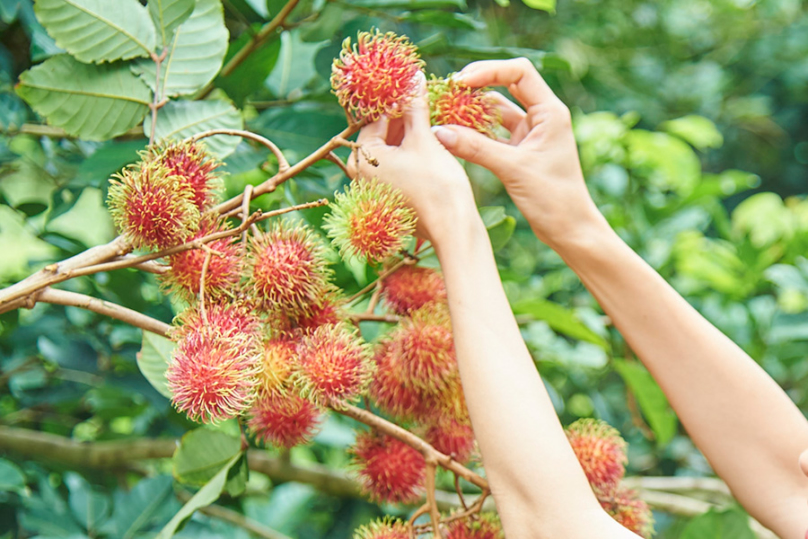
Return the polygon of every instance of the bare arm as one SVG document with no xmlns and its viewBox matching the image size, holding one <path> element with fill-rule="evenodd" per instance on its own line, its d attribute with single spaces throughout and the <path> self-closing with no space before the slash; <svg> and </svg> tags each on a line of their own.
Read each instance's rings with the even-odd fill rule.
<svg viewBox="0 0 808 539">
<path fill-rule="evenodd" d="M 378 169 L 368 167 L 361 172 L 375 175 L 402 189 L 418 213 L 421 233 L 430 238 L 435 246 L 443 269 L 447 287 L 458 361 L 471 418 L 496 503 L 508 537 L 523 539 L 584 539 L 594 536 L 612 539 L 628 539 L 637 537 L 617 523 L 601 509 L 569 444 L 536 369 L 522 339 L 503 291 L 486 231 L 477 212 L 467 177 L 455 159 L 443 149 L 429 130 L 428 112 L 422 97 L 413 104 L 404 119 L 405 134 L 400 146 L 388 146 L 388 124 L 383 120 L 364 129 L 358 141 L 380 162 Z"/>
<path fill-rule="evenodd" d="M 442 128 L 436 136 L 453 154 L 487 167 L 499 176 L 540 239 L 557 251 L 580 277 L 661 386 L 692 438 L 746 509 L 756 518 L 786 539 L 805 539 L 808 526 L 808 478 L 800 471 L 799 456 L 808 446 L 808 422 L 780 388 L 749 356 L 705 320 L 611 230 L 590 199 L 580 168 L 567 108 L 556 98 L 529 62 L 517 60 L 472 63 L 461 75 L 472 86 L 503 85 L 527 107 L 525 111 L 500 97 L 504 124 L 513 133 L 509 144 L 493 141 L 461 127 Z"/>
</svg>

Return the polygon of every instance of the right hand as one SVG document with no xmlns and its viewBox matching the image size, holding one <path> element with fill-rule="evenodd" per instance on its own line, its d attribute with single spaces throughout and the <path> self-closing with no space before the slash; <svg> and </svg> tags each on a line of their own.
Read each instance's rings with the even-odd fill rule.
<svg viewBox="0 0 808 539">
<path fill-rule="evenodd" d="M 572 128 L 569 110 L 553 93 L 528 59 L 482 61 L 469 64 L 456 76 L 471 87 L 504 86 L 524 106 L 524 110 L 496 92 L 492 92 L 498 103 L 503 125 L 512 134 L 509 140 L 495 140 L 468 128 L 453 125 L 435 128 L 435 134 L 444 147 L 457 157 L 485 167 L 500 178 L 514 202 L 529 222 L 539 238 L 558 251 L 567 241 L 587 232 L 591 223 L 601 224 L 603 219 L 594 204 L 585 185 Z"/>
</svg>

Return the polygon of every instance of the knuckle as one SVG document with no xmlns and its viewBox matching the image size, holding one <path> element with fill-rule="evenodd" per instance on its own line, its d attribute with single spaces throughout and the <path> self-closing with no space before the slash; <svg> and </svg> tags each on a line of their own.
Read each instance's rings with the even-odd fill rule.
<svg viewBox="0 0 808 539">
<path fill-rule="evenodd" d="M 559 99 L 554 106 L 554 110 L 553 112 L 556 117 L 561 124 L 566 127 L 571 126 L 572 122 L 571 112 L 569 108 L 562 102 Z"/>
<path fill-rule="evenodd" d="M 513 60 L 514 64 L 519 68 L 524 71 L 534 70 L 535 68 L 533 62 L 526 57 L 518 57 Z"/>
</svg>

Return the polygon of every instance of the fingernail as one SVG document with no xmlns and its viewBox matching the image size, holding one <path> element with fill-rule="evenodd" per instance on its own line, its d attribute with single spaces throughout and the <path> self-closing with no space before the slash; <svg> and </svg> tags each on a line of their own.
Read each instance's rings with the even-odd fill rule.
<svg viewBox="0 0 808 539">
<path fill-rule="evenodd" d="M 454 146 L 457 141 L 457 134 L 453 130 L 440 126 L 433 126 L 431 129 L 435 135 L 444 147 L 450 147 Z"/>
</svg>

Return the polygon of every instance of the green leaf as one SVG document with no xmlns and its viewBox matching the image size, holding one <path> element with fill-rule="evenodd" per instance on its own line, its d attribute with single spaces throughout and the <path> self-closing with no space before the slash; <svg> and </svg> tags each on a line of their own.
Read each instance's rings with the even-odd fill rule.
<svg viewBox="0 0 808 539">
<path fill-rule="evenodd" d="M 231 99 L 237 104 L 242 104 L 246 98 L 262 88 L 267 78 L 277 63 L 281 47 L 281 41 L 277 39 L 269 43 L 263 45 L 251 54 L 233 71 L 226 77 L 220 76 L 216 81 L 216 86 L 224 90 Z M 245 32 L 230 44 L 228 53 L 225 59 L 225 63 L 248 43 L 252 38 L 251 33 Z"/>
<path fill-rule="evenodd" d="M 83 243 L 86 247 L 90 247 L 111 241 L 115 236 L 114 226 L 100 189 L 89 187 L 82 190 L 78 199 L 70 210 L 50 221 L 45 229 L 49 232 L 54 232 Z"/>
<path fill-rule="evenodd" d="M 243 129 L 243 122 L 240 112 L 230 104 L 224 101 L 215 100 L 201 101 L 189 101 L 181 100 L 171 102 L 160 110 L 156 126 L 155 133 L 157 139 L 168 139 L 181 140 L 204 131 L 215 129 Z M 222 135 L 202 139 L 210 152 L 220 158 L 224 158 L 235 150 L 241 140 L 237 137 Z M 148 116 L 144 124 L 144 131 L 149 132 L 151 128 L 151 120 Z"/>
<path fill-rule="evenodd" d="M 148 57 L 155 49 L 156 34 L 154 26 L 145 7 L 136 0 L 37 0 L 34 7 L 39 20 L 60 47 L 64 49 L 80 61 L 98 63 L 140 57 Z"/>
<path fill-rule="evenodd" d="M 523 0 L 524 4 L 533 9 L 545 11 L 554 14 L 556 11 L 556 0 Z"/>
<path fill-rule="evenodd" d="M 232 497 L 238 497 L 244 492 L 249 476 L 249 469 L 246 454 L 243 453 L 238 463 L 232 466 L 228 474 L 228 479 L 225 486 L 227 493 Z"/>
<path fill-rule="evenodd" d="M 516 47 L 497 47 L 466 45 L 458 45 L 450 41 L 445 35 L 438 34 L 417 43 L 420 52 L 424 55 L 437 56 L 475 60 L 507 59 L 511 58 L 524 57 L 530 60 L 538 70 L 554 69 L 568 71 L 570 70 L 570 64 L 563 58 L 557 54 L 533 49 Z"/>
<path fill-rule="evenodd" d="M 176 28 L 166 56 L 161 67 L 161 80 L 160 97 L 186 95 L 194 93 L 213 80 L 221 68 L 227 49 L 229 35 L 224 23 L 224 18 L 221 0 L 197 0 L 196 6 L 190 17 Z M 154 91 L 156 79 L 156 64 L 150 60 L 141 60 L 132 65 L 132 70 L 141 76 L 149 87 Z"/>
<path fill-rule="evenodd" d="M 175 347 L 175 343 L 169 339 L 150 332 L 144 331 L 141 351 L 137 355 L 137 363 L 140 370 L 143 375 L 152 386 L 162 395 L 170 399 L 172 395 L 168 387 L 165 374 Z"/>
<path fill-rule="evenodd" d="M 163 475 L 142 480 L 129 492 L 124 494 L 116 495 L 115 506 L 113 517 L 117 532 L 115 536 L 124 539 L 130 539 L 152 523 L 155 518 L 159 516 L 163 506 L 172 494 L 172 481 L 170 477 Z"/>
<path fill-rule="evenodd" d="M 149 0 L 147 5 L 148 11 L 157 30 L 158 38 L 164 48 L 170 42 L 177 27 L 189 18 L 195 7 L 195 0 Z"/>
<path fill-rule="evenodd" d="M 742 511 L 738 509 L 732 509 L 721 511 L 711 508 L 708 512 L 693 519 L 682 532 L 679 539 L 755 539 L 756 535 L 749 526 L 749 517 Z"/>
<path fill-rule="evenodd" d="M 230 468 L 241 458 L 240 452 L 226 462 L 220 471 L 213 476 L 211 480 L 194 495 L 159 533 L 156 539 L 171 539 L 179 526 L 197 510 L 214 502 L 218 499 L 227 480 Z"/>
<path fill-rule="evenodd" d="M 664 394 L 653 378 L 643 366 L 637 363 L 620 360 L 615 360 L 615 368 L 635 396 L 642 412 L 646 418 L 656 438 L 657 445 L 661 447 L 668 443 L 676 434 L 678 421 Z"/>
<path fill-rule="evenodd" d="M 308 103 L 300 103 L 289 107 L 273 108 L 263 112 L 251 125 L 252 129 L 274 141 L 283 151 L 292 150 L 301 157 L 313 151 L 326 142 L 330 137 L 344 129 L 345 125 L 345 114 L 339 106 L 330 107 Z"/>
<path fill-rule="evenodd" d="M 665 122 L 658 127 L 663 130 L 680 138 L 702 151 L 711 148 L 720 148 L 723 144 L 723 136 L 712 121 L 707 118 L 696 115 L 690 115 Z"/>
<path fill-rule="evenodd" d="M 19 491 L 25 488 L 26 484 L 25 476 L 20 468 L 13 463 L 4 459 L 0 459 L 0 492 L 11 491 Z"/>
<path fill-rule="evenodd" d="M 516 220 L 512 217 L 505 214 L 504 207 L 481 207 L 480 213 L 489 235 L 493 250 L 495 251 L 503 247 L 509 240 L 513 234 L 516 226 Z"/>
<path fill-rule="evenodd" d="M 101 493 L 95 492 L 87 482 L 79 475 L 73 472 L 69 472 L 64 475 L 64 480 L 70 492 L 69 499 L 69 505 L 73 514 L 76 519 L 83 527 L 89 531 L 95 530 L 107 517 L 110 507 L 109 499 Z"/>
<path fill-rule="evenodd" d="M 573 311 L 553 302 L 537 298 L 520 300 L 511 306 L 516 315 L 530 315 L 537 320 L 544 321 L 554 330 L 576 339 L 592 343 L 605 349 L 609 348 L 605 339 L 593 331 L 580 320 Z"/>
<path fill-rule="evenodd" d="M 680 139 L 667 134 L 636 129 L 626 133 L 625 139 L 628 148 L 630 165 L 640 174 L 646 177 L 650 183 L 661 189 L 674 191 L 681 195 L 686 196 L 690 194 L 699 182 L 701 171 L 701 164 L 694 150 Z"/>
<path fill-rule="evenodd" d="M 63 128 L 68 134 L 87 140 L 106 140 L 122 134 L 142 121 L 147 112 L 152 93 L 130 70 L 126 64 L 94 65 L 80 63 L 68 55 L 58 55 L 21 74 L 17 92 L 36 112 L 45 117 L 50 125 Z"/>
<path fill-rule="evenodd" d="M 400 16 L 401 19 L 409 22 L 423 24 L 429 24 L 442 27 L 475 30 L 485 30 L 486 24 L 470 16 L 464 14 L 438 10 L 425 10 L 419 11 L 407 12 Z"/>
<path fill-rule="evenodd" d="M 105 186 L 111 175 L 120 170 L 125 166 L 138 160 L 138 152 L 146 148 L 147 140 L 141 139 L 132 141 L 116 142 L 111 142 L 99 148 L 79 165 L 76 175 L 70 182 L 71 186 L 79 187 L 92 186 L 101 188 Z"/>
<path fill-rule="evenodd" d="M 347 5 L 369 9 L 406 9 L 411 10 L 452 8 L 460 10 L 465 10 L 467 5 L 465 0 L 348 0 Z"/>
<path fill-rule="evenodd" d="M 240 439 L 220 431 L 203 428 L 199 428 L 185 434 L 182 438 L 180 446 L 176 451 L 173 457 L 173 475 L 180 482 L 195 486 L 204 485 L 235 456 L 240 456 L 241 444 Z"/>
<path fill-rule="evenodd" d="M 7 206 L 0 204 L 0 253 L 4 253 L 0 260 L 0 283 L 4 283 L 25 277 L 29 272 L 29 264 L 49 259 L 58 254 L 56 248 L 41 240 L 30 230 L 30 226 L 20 214 Z"/>
</svg>

